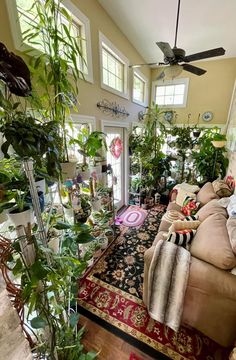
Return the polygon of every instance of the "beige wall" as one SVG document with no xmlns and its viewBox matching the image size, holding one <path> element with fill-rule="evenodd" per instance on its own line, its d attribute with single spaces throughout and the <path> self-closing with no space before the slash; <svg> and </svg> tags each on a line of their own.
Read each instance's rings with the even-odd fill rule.
<svg viewBox="0 0 236 360">
<path fill-rule="evenodd" d="M 101 118 L 105 120 L 133 121 L 137 121 L 137 115 L 140 110 L 143 110 L 143 107 L 132 102 L 131 99 L 132 70 L 129 70 L 129 75 L 130 99 L 128 100 L 113 94 L 105 90 L 101 89 L 100 84 L 99 49 L 99 30 L 129 59 L 130 63 L 144 62 L 144 60 L 131 44 L 125 36 L 114 23 L 110 17 L 96 0 L 71 0 L 90 20 L 92 52 L 94 83 L 90 83 L 80 79 L 80 86 L 79 101 L 80 105 L 78 114 L 91 116 L 95 116 L 99 127 Z M 0 41 L 4 43 L 10 50 L 21 55 L 14 47 L 6 5 L 5 1 L 13 1 L 11 0 L 0 0 L 0 35 Z M 96 104 L 104 98 L 117 103 L 120 105 L 125 107 L 130 114 L 129 118 L 119 119 L 103 114 L 97 107 Z M 150 79 L 151 73 L 150 69 L 144 67 L 142 71 L 146 77 Z"/>
<path fill-rule="evenodd" d="M 197 76 L 184 71 L 180 74 L 178 78 L 189 78 L 189 85 L 187 103 L 186 108 L 178 108 L 174 109 L 178 115 L 177 120 L 178 123 L 183 123 L 187 122 L 188 114 L 191 113 L 190 122 L 196 124 L 200 112 L 201 116 L 205 111 L 209 111 L 213 112 L 213 120 L 208 124 L 226 124 L 231 96 L 236 75 L 236 58 L 230 58 L 228 59 L 215 60 L 209 61 L 195 62 L 192 64 L 207 70 L 207 73 L 201 76 Z M 156 79 L 158 75 L 162 70 L 152 70 L 152 80 Z M 207 123 L 201 120 L 200 119 L 200 124 Z"/>
</svg>

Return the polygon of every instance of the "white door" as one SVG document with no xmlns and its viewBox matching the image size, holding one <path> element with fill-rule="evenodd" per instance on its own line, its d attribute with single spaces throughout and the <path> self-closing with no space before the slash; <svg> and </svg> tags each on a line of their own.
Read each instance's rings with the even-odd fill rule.
<svg viewBox="0 0 236 360">
<path fill-rule="evenodd" d="M 107 155 L 107 164 L 111 164 L 113 172 L 113 176 L 117 179 L 113 186 L 114 196 L 114 200 L 117 210 L 122 207 L 125 203 L 125 170 L 124 153 L 124 149 L 118 159 L 117 159 L 112 155 L 109 148 L 113 139 L 120 136 L 122 143 L 124 148 L 124 128 L 119 127 L 115 127 L 105 126 L 104 131 L 107 135 L 107 144 L 108 148 Z M 108 175 L 108 186 L 112 186 L 112 177 Z"/>
</svg>

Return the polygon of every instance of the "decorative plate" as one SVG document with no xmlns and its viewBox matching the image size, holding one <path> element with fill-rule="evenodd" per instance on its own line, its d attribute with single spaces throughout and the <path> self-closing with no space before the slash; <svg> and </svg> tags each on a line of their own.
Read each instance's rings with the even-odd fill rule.
<svg viewBox="0 0 236 360">
<path fill-rule="evenodd" d="M 213 113 L 209 111 L 207 111 L 202 114 L 202 118 L 204 121 L 208 121 L 207 122 L 212 120 L 213 118 Z"/>
<path fill-rule="evenodd" d="M 164 114 L 164 119 L 169 122 L 171 122 L 173 119 L 173 111 L 166 111 Z"/>
</svg>

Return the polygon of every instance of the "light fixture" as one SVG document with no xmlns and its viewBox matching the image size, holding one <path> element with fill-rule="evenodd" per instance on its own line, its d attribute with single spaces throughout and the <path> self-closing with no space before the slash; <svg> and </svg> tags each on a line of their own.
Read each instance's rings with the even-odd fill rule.
<svg viewBox="0 0 236 360">
<path fill-rule="evenodd" d="M 178 76 L 180 75 L 183 70 L 182 66 L 178 65 L 178 64 L 174 65 L 171 65 L 165 68 L 164 70 L 165 78 L 173 79 Z"/>
</svg>

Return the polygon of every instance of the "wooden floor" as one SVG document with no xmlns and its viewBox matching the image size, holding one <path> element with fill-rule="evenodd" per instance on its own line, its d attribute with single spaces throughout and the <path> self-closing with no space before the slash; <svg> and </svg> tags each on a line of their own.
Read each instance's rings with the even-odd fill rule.
<svg viewBox="0 0 236 360">
<path fill-rule="evenodd" d="M 97 360 L 128 360 L 131 352 L 140 357 L 141 360 L 151 360 L 155 359 L 149 356 L 148 356 L 126 342 L 100 326 L 94 322 L 81 315 L 79 323 L 86 327 L 86 332 L 83 337 L 83 342 L 85 349 L 89 351 L 93 350 L 99 353 Z M 154 360 L 158 360 L 157 358 Z"/>
</svg>

